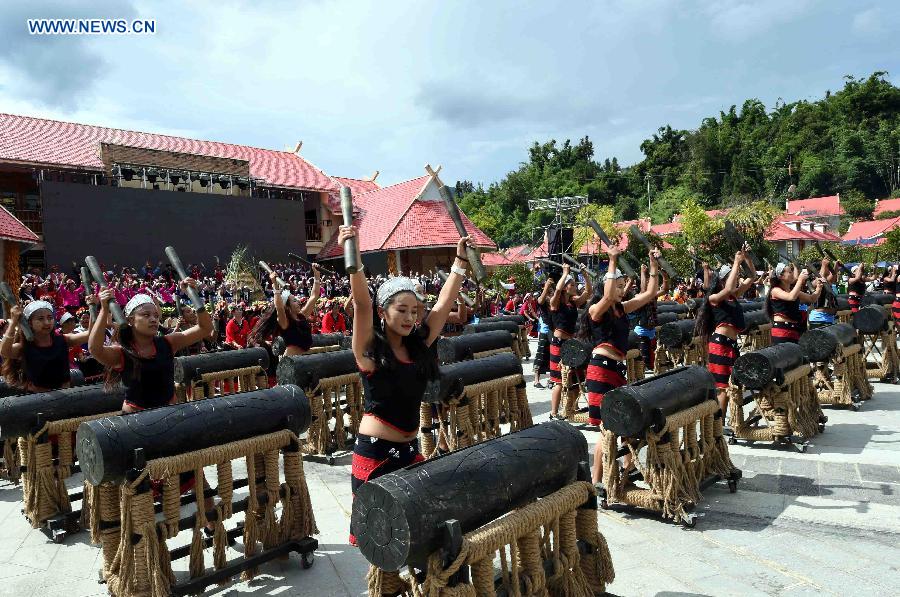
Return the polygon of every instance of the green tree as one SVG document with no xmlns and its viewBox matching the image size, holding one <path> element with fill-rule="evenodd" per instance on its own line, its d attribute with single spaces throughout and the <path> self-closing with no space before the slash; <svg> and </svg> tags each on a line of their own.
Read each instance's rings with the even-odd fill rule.
<svg viewBox="0 0 900 597">
<path fill-rule="evenodd" d="M 613 209 L 608 206 L 604 206 L 593 204 L 588 204 L 579 209 L 575 217 L 575 227 L 573 231 L 573 243 L 576 252 L 588 243 L 599 243 L 595 231 L 586 223 L 591 219 L 595 220 L 609 237 L 612 241 L 619 233 L 615 226 L 616 218 Z"/>
</svg>

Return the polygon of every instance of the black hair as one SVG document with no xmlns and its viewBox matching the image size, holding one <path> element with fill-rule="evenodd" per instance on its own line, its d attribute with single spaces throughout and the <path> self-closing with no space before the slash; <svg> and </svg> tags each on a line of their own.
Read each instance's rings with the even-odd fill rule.
<svg viewBox="0 0 900 597">
<path fill-rule="evenodd" d="M 721 291 L 724 287 L 724 281 L 716 274 L 710 282 L 710 288 L 706 295 L 703 299 L 697 312 L 694 331 L 694 335 L 703 338 L 705 342 L 714 330 L 714 320 L 712 312 L 712 306 L 709 299 L 712 295 Z"/>
<path fill-rule="evenodd" d="M 781 277 L 776 273 L 773 267 L 769 282 L 769 288 L 764 305 L 764 309 L 771 321 L 773 320 L 774 314 L 774 309 L 772 305 L 772 292 L 775 287 L 781 287 Z M 782 272 L 782 274 L 787 270 L 787 266 Z"/>
<path fill-rule="evenodd" d="M 248 336 L 248 346 L 263 346 L 265 342 L 270 340 L 282 331 L 278 323 L 277 309 L 274 304 L 267 307 L 256 323 Z M 284 306 L 289 326 L 299 321 L 297 317 L 291 310 L 288 301 Z"/>
<path fill-rule="evenodd" d="M 131 325 L 126 323 L 121 325 L 116 325 L 110 342 L 119 344 L 123 352 L 125 359 L 130 362 L 132 366 L 131 370 L 132 376 L 135 380 L 140 380 L 142 367 L 141 363 L 143 359 L 133 350 L 134 331 Z M 121 379 L 122 372 L 109 367 L 106 367 L 104 377 L 104 389 L 109 392 L 113 391 L 121 386 L 122 378 Z"/>
<path fill-rule="evenodd" d="M 421 325 L 414 327 L 412 333 L 402 337 L 402 342 L 417 370 L 425 379 L 433 380 L 438 378 L 439 370 L 436 347 L 436 343 L 430 346 L 425 343 L 431 331 L 424 321 Z M 374 300 L 373 303 L 373 316 L 371 357 L 379 369 L 383 368 L 388 371 L 396 370 L 399 363 L 387 340 L 386 333 L 378 323 L 380 319 Z"/>
</svg>

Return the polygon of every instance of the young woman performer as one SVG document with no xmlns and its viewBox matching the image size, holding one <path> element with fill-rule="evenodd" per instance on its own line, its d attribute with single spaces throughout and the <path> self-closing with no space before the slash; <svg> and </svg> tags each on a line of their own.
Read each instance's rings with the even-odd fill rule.
<svg viewBox="0 0 900 597">
<path fill-rule="evenodd" d="M 652 370 L 655 364 L 657 313 L 657 299 L 665 295 L 669 288 L 669 278 L 663 271 L 663 283 L 653 299 L 636 311 L 638 322 L 634 329 L 635 333 L 640 339 L 640 349 L 643 361 L 647 369 Z M 641 292 L 645 292 L 648 286 L 647 266 L 642 264 L 640 286 Z"/>
<path fill-rule="evenodd" d="M 894 265 L 892 268 L 892 276 L 894 279 L 894 299 L 891 306 L 892 314 L 896 325 L 900 325 L 900 281 L 897 280 L 898 276 L 898 265 Z"/>
<path fill-rule="evenodd" d="M 570 269 L 569 265 L 564 265 L 560 279 L 550 300 L 550 310 L 554 329 L 550 344 L 550 379 L 554 384 L 551 396 L 551 406 L 550 419 L 563 418 L 557 414 L 562 391 L 560 361 L 562 343 L 575 335 L 578 313 L 578 308 L 584 305 L 592 294 L 592 288 L 589 276 L 585 276 L 585 288 L 581 294 L 577 294 L 577 288 L 574 278 L 569 274 Z"/>
<path fill-rule="evenodd" d="M 607 251 L 609 258 L 609 267 L 605 279 L 602 296 L 596 295 L 591 299 L 591 304 L 582 315 L 579 327 L 579 338 L 589 342 L 593 347 L 591 358 L 587 369 L 586 382 L 589 422 L 594 425 L 601 425 L 600 415 L 603 398 L 606 392 L 626 384 L 625 354 L 628 350 L 629 325 L 628 314 L 637 311 L 656 299 L 658 290 L 658 250 L 651 251 L 649 277 L 645 288 L 633 298 L 622 302 L 628 285 L 626 279 L 616 266 L 618 257 L 621 252 L 617 247 L 610 247 Z M 596 484 L 602 480 L 603 460 L 602 442 L 596 443 L 592 468 L 592 480 Z"/>
<path fill-rule="evenodd" d="M 741 282 L 738 278 L 742 261 L 753 269 L 752 263 L 743 250 L 735 253 L 734 261 L 731 266 L 724 265 L 716 272 L 709 271 L 710 289 L 707 299 L 703 301 L 696 319 L 695 335 L 707 339 L 708 355 L 707 369 L 712 373 L 717 390 L 717 398 L 723 414 L 727 413 L 728 396 L 727 391 L 734 363 L 739 355 L 737 336 L 745 327 L 744 312 L 737 299 L 756 282 L 755 276 Z"/>
<path fill-rule="evenodd" d="M 4 359 L 2 369 L 3 375 L 9 385 L 18 387 L 28 394 L 70 387 L 70 375 L 69 348 L 79 347 L 88 339 L 88 332 L 63 334 L 55 333 L 54 308 L 49 302 L 38 300 L 25 305 L 24 309 L 16 305 L 10 309 L 10 323 L 0 343 L 0 355 Z M 16 339 L 20 318 L 24 316 L 34 332 L 34 341 L 28 341 L 23 338 Z M 90 297 L 88 302 L 94 302 L 94 298 Z"/>
<path fill-rule="evenodd" d="M 822 291 L 815 303 L 811 305 L 808 314 L 808 325 L 809 329 L 814 329 L 834 324 L 837 307 L 836 297 L 830 289 L 837 277 L 835 272 L 830 266 L 830 261 L 824 258 L 821 263 L 819 274 L 824 283 Z"/>
<path fill-rule="evenodd" d="M 115 293 L 111 288 L 100 292 L 101 307 L 99 315 L 91 330 L 89 340 L 89 350 L 92 356 L 107 367 L 106 382 L 108 388 L 120 382 L 126 390 L 122 410 L 125 414 L 172 404 L 175 399 L 174 374 L 174 354 L 208 337 L 213 329 L 210 314 L 203 308 L 197 315 L 197 324 L 185 331 L 176 331 L 163 336 L 157 336 L 160 319 L 160 309 L 148 294 L 136 294 L 126 305 L 124 311 L 127 323 L 115 329 L 111 345 L 105 345 L 106 321 L 109 314 L 109 301 L 114 299 Z M 196 283 L 190 278 L 181 283 L 196 287 Z"/>
<path fill-rule="evenodd" d="M 861 261 L 852 271 L 852 275 L 848 281 L 848 300 L 852 313 L 856 313 L 860 309 L 862 300 L 866 293 L 866 288 L 867 282 L 871 281 L 871 278 L 867 277 L 864 272 L 864 265 Z"/>
<path fill-rule="evenodd" d="M 115 291 L 108 288 L 100 292 L 101 310 L 90 331 L 89 349 L 93 357 L 106 367 L 106 387 L 110 388 L 120 383 L 124 386 L 125 394 L 122 410 L 122 415 L 173 404 L 176 400 L 174 378 L 174 354 L 208 337 L 213 330 L 211 316 L 204 308 L 197 314 L 197 324 L 184 332 L 176 331 L 159 337 L 160 310 L 153 298 L 146 294 L 137 294 L 129 300 L 124 309 L 127 323 L 116 328 L 111 345 L 104 345 L 110 300 L 115 300 Z M 182 495 L 194 487 L 195 479 L 192 472 L 180 474 L 180 488 Z M 161 494 L 161 485 L 152 481 L 156 498 Z M 196 288 L 196 282 L 190 278 L 182 282 L 182 291 L 187 283 Z M 206 509 L 212 508 L 212 498 L 205 498 L 204 503 Z M 211 531 L 215 526 L 207 523 L 207 530 Z"/>
<path fill-rule="evenodd" d="M 801 302 L 813 304 L 817 303 L 823 290 L 823 282 L 818 276 L 814 282 L 815 291 L 811 294 L 804 291 L 809 274 L 805 269 L 798 275 L 794 267 L 783 263 L 778 263 L 774 269 L 769 293 L 766 300 L 765 309 L 773 322 L 771 332 L 773 345 L 785 342 L 797 343 L 803 330 L 803 318 L 799 303 Z"/>
<path fill-rule="evenodd" d="M 286 346 L 283 356 L 295 356 L 306 352 L 312 347 L 312 327 L 309 319 L 314 317 L 316 304 L 320 294 L 321 276 L 317 265 L 312 265 L 314 280 L 308 299 L 302 305 L 298 298 L 292 295 L 289 290 L 277 287 L 277 271 L 270 274 L 274 292 L 274 306 L 261 316 L 250 335 L 254 342 L 261 342 L 279 333 L 283 338 Z"/>
<path fill-rule="evenodd" d="M 454 263 L 433 308 L 420 326 L 416 326 L 419 302 L 425 298 L 415 294 L 415 282 L 409 278 L 395 277 L 384 282 L 377 290 L 374 305 L 368 289 L 366 277 L 362 268 L 350 276 L 355 315 L 352 347 L 361 375 L 364 391 L 364 413 L 355 443 L 352 464 L 352 489 L 354 494 L 361 485 L 369 480 L 422 460 L 417 441 L 420 424 L 420 403 L 428 380 L 436 378 L 439 372 L 436 354 L 430 347 L 440 334 L 465 275 L 467 262 L 465 250 L 468 237 L 462 237 L 458 244 Z M 358 235 L 355 226 L 341 226 L 338 243 L 343 246 L 345 241 Z M 351 528 L 351 543 L 355 545 L 355 537 Z M 358 254 L 356 262 L 363 264 Z"/>
<path fill-rule="evenodd" d="M 545 387 L 540 381 L 540 376 L 547 373 L 549 369 L 550 357 L 549 349 L 550 345 L 550 337 L 553 331 L 551 313 L 549 309 L 549 301 L 556 283 L 549 277 L 545 282 L 541 293 L 537 299 L 536 304 L 539 315 L 538 324 L 538 342 L 537 353 L 534 358 L 534 387 L 542 389 Z"/>
</svg>

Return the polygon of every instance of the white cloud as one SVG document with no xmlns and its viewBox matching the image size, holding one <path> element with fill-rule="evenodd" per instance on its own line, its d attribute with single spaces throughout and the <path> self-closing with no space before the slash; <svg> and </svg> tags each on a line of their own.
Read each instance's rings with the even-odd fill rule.
<svg viewBox="0 0 900 597">
<path fill-rule="evenodd" d="M 719 38 L 737 43 L 741 43 L 766 33 L 772 29 L 795 20 L 806 13 L 812 5 L 811 0 L 710 0 L 703 3 L 705 12 L 710 19 L 710 31 Z"/>
<path fill-rule="evenodd" d="M 771 106 L 776 98 L 816 97 L 839 86 L 843 73 L 865 76 L 875 70 L 900 71 L 900 53 L 845 46 L 834 61 L 822 61 L 822 38 L 839 39 L 859 9 L 853 2 L 817 4 L 806 1 L 677 1 L 573 0 L 569 3 L 460 0 L 449 2 L 336 0 L 332 1 L 199 0 L 172 6 L 151 0 L 131 0 L 136 17 L 157 19 L 156 36 L 75 38 L 80 53 L 68 53 L 68 46 L 40 48 L 35 57 L 0 51 L 0 110 L 281 149 L 303 139 L 303 155 L 331 174 L 366 177 L 378 168 L 385 184 L 420 175 L 423 163 L 443 164 L 446 179 L 497 180 L 525 159 L 531 142 L 591 136 L 599 159 L 616 154 L 623 165 L 640 159 L 639 142 L 667 123 L 679 128 L 696 127 L 702 118 L 754 96 Z M 0 5 L 0 27 L 34 12 L 53 17 L 63 1 L 33 2 Z"/>
<path fill-rule="evenodd" d="M 852 25 L 853 32 L 859 35 L 869 37 L 876 37 L 886 32 L 886 28 L 880 8 L 872 7 L 856 14 L 853 18 Z"/>
</svg>

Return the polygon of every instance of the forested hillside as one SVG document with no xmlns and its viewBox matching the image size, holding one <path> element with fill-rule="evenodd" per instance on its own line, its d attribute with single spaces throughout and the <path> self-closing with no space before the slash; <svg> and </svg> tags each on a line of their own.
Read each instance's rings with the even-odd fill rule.
<svg viewBox="0 0 900 597">
<path fill-rule="evenodd" d="M 550 213 L 528 213 L 527 199 L 569 195 L 587 195 L 592 203 L 611 207 L 619 220 L 650 216 L 654 224 L 669 221 L 688 199 L 705 208 L 737 206 L 761 199 L 783 208 L 785 199 L 840 193 L 847 212 L 864 217 L 870 215 L 875 199 L 900 193 L 900 89 L 885 79 L 885 73 L 877 72 L 864 79 L 847 77 L 840 92 L 826 92 L 819 101 L 778 102 L 774 107 L 766 107 L 757 99 L 748 99 L 741 105 L 702 120 L 695 130 L 677 130 L 666 124 L 639 146 L 645 158 L 632 166 L 622 167 L 616 158 L 595 156 L 594 142 L 586 137 L 576 142 L 536 141 L 528 151 L 528 161 L 487 188 L 464 180 L 457 183 L 461 206 L 474 222 L 503 246 L 533 241 L 533 227 L 549 223 Z M 652 209 L 648 209 L 648 182 Z"/>
</svg>

